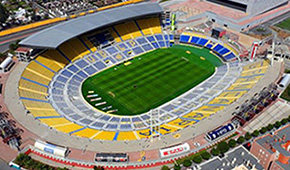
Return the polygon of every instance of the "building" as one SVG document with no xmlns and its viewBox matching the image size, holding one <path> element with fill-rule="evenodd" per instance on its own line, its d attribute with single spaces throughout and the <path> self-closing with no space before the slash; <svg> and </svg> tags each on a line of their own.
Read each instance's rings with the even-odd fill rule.
<svg viewBox="0 0 290 170">
<path fill-rule="evenodd" d="M 272 136 L 270 133 L 255 140 L 254 141 L 251 149 L 251 153 L 257 157 L 260 160 L 260 164 L 266 169 L 273 170 L 289 170 L 290 168 L 290 125 L 287 126 L 275 132 Z"/>
<path fill-rule="evenodd" d="M 199 169 L 204 170 L 210 170 L 208 169 L 217 170 L 262 170 L 264 169 L 259 162 L 259 160 L 246 149 L 242 146 L 240 146 L 226 153 L 222 158 L 218 157 L 215 158 L 201 164 L 199 168 Z"/>
<path fill-rule="evenodd" d="M 238 10 L 242 11 L 250 15 L 255 15 L 263 13 L 271 10 L 275 8 L 279 7 L 288 3 L 288 0 L 207 0 L 207 1 L 215 3 L 232 8 Z"/>
</svg>

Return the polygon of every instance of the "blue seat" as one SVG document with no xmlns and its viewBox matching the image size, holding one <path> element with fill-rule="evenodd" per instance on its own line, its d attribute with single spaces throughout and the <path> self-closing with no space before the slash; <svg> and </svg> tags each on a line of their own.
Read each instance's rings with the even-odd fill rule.
<svg viewBox="0 0 290 170">
<path fill-rule="evenodd" d="M 148 36 L 150 37 L 146 37 L 149 41 L 150 42 L 155 42 L 156 41 L 154 37 L 152 36 Z"/>
<path fill-rule="evenodd" d="M 144 52 L 140 47 L 137 47 L 132 49 L 134 52 L 134 53 L 138 55 L 139 54 L 143 53 Z"/>
<path fill-rule="evenodd" d="M 183 43 L 188 43 L 190 36 L 186 35 L 181 35 L 180 38 L 180 42 Z"/>
<path fill-rule="evenodd" d="M 192 36 L 192 38 L 190 42 L 191 43 L 197 44 L 197 43 L 199 39 L 200 38 L 196 37 Z"/>
<path fill-rule="evenodd" d="M 156 34 L 155 37 L 157 41 L 162 41 L 163 40 L 163 36 L 160 34 Z"/>
<path fill-rule="evenodd" d="M 210 43 L 209 43 L 205 46 L 210 49 L 211 49 L 213 45 Z"/>
<path fill-rule="evenodd" d="M 222 55 L 224 55 L 230 51 L 229 49 L 225 48 L 222 49 L 218 52 Z"/>
<path fill-rule="evenodd" d="M 231 53 L 227 55 L 224 57 L 226 60 L 230 60 L 235 58 L 236 57 L 231 51 Z"/>
<path fill-rule="evenodd" d="M 171 33 L 169 36 L 170 40 L 174 40 L 174 37 Z"/>
<path fill-rule="evenodd" d="M 225 48 L 221 45 L 219 44 L 212 49 L 217 52 L 218 52 L 223 48 Z"/>
<path fill-rule="evenodd" d="M 159 46 L 156 42 L 152 42 L 153 47 L 157 49 L 158 47 L 159 49 Z"/>
<path fill-rule="evenodd" d="M 141 47 L 146 51 L 148 51 L 153 49 L 151 45 L 147 44 L 145 44 Z"/>
<path fill-rule="evenodd" d="M 166 47 L 165 42 L 163 41 L 158 41 L 158 42 L 161 48 L 162 47 Z"/>
<path fill-rule="evenodd" d="M 98 71 L 96 69 L 91 66 L 87 67 L 83 70 L 89 75 L 92 75 L 96 73 Z"/>
<path fill-rule="evenodd" d="M 197 43 L 199 45 L 203 46 L 209 41 L 207 39 L 201 38 L 200 39 Z"/>
</svg>

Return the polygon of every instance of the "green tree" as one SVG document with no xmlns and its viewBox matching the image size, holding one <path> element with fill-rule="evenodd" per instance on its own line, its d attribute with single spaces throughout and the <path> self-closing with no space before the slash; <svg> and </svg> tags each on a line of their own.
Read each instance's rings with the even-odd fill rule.
<svg viewBox="0 0 290 170">
<path fill-rule="evenodd" d="M 242 136 L 240 136 L 237 141 L 237 143 L 242 144 L 244 141 L 245 143 L 245 138 Z"/>
<path fill-rule="evenodd" d="M 245 135 L 245 139 L 248 140 L 249 140 L 253 137 L 252 136 L 248 131 Z"/>
<path fill-rule="evenodd" d="M 95 166 L 92 168 L 95 170 L 103 170 L 105 168 L 101 167 L 97 166 L 99 167 Z"/>
<path fill-rule="evenodd" d="M 236 145 L 236 140 L 232 139 L 230 139 L 228 143 L 231 148 L 234 148 Z"/>
<path fill-rule="evenodd" d="M 193 162 L 197 163 L 198 164 L 202 162 L 202 159 L 200 155 L 197 155 L 193 157 Z"/>
<path fill-rule="evenodd" d="M 206 152 L 201 153 L 201 157 L 205 160 L 209 160 L 211 156 L 209 152 L 205 151 Z"/>
<path fill-rule="evenodd" d="M 221 153 L 220 152 L 218 149 L 214 148 L 210 151 L 213 156 L 217 156 Z"/>
<path fill-rule="evenodd" d="M 225 153 L 229 150 L 229 146 L 225 141 L 221 141 L 223 142 L 218 143 L 217 148 L 221 153 Z"/>
<path fill-rule="evenodd" d="M 0 3 L 0 23 L 5 23 L 5 22 L 9 16 L 8 10 Z"/>
<path fill-rule="evenodd" d="M 266 127 L 262 127 L 260 130 L 260 133 L 263 134 L 267 132 L 267 128 Z"/>
<path fill-rule="evenodd" d="M 175 164 L 174 166 L 174 170 L 180 170 L 181 168 L 182 167 L 178 164 Z"/>
<path fill-rule="evenodd" d="M 288 119 L 288 122 L 290 122 L 290 114 L 287 119 Z"/>
<path fill-rule="evenodd" d="M 274 125 L 274 127 L 278 129 L 279 128 L 283 125 L 282 124 L 280 121 L 276 121 Z"/>
<path fill-rule="evenodd" d="M 284 120 L 283 118 L 281 122 L 283 126 L 284 125 L 288 123 L 288 121 L 285 117 Z"/>
<path fill-rule="evenodd" d="M 252 134 L 253 137 L 256 137 L 261 133 L 257 130 L 255 130 Z"/>
<path fill-rule="evenodd" d="M 192 163 L 190 160 L 186 159 L 183 161 L 183 166 L 185 167 L 189 167 L 193 164 Z"/>
<path fill-rule="evenodd" d="M 164 165 L 163 165 L 161 169 L 162 170 L 170 170 L 170 168 L 168 166 Z"/>
<path fill-rule="evenodd" d="M 270 124 L 267 126 L 267 130 L 270 131 L 275 127 L 271 124 Z"/>
</svg>

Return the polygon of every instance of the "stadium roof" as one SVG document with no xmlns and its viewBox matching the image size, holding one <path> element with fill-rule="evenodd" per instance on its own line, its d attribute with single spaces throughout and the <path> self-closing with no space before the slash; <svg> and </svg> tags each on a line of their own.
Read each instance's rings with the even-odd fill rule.
<svg viewBox="0 0 290 170">
<path fill-rule="evenodd" d="M 138 4 L 126 5 L 126 6 L 110 9 L 92 14 L 81 17 L 67 21 L 61 23 L 41 31 L 30 36 L 20 42 L 20 45 L 35 48 L 52 48 L 54 49 L 66 41 L 70 39 L 85 33 L 104 26 L 116 23 L 122 21 L 143 16 L 148 15 L 155 14 L 163 12 L 163 8 L 156 3 L 140 3 Z"/>
</svg>

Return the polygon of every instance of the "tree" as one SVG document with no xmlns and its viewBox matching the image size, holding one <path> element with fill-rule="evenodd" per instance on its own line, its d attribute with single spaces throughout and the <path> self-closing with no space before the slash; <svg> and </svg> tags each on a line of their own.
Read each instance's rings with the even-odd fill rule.
<svg viewBox="0 0 290 170">
<path fill-rule="evenodd" d="M 169 170 L 171 169 L 167 166 L 166 165 L 162 166 L 161 170 Z"/>
<path fill-rule="evenodd" d="M 181 168 L 182 167 L 178 164 L 175 164 L 174 166 L 174 170 L 180 170 Z"/>
<path fill-rule="evenodd" d="M 193 162 L 197 163 L 198 164 L 202 162 L 202 159 L 200 155 L 197 155 L 193 157 Z"/>
<path fill-rule="evenodd" d="M 217 148 L 220 152 L 221 153 L 225 153 L 229 150 L 229 146 L 225 141 L 221 141 L 223 142 L 218 143 Z"/>
<path fill-rule="evenodd" d="M 99 167 L 95 166 L 92 168 L 95 170 L 105 170 L 103 169 L 105 168 L 101 167 L 97 166 Z"/>
<path fill-rule="evenodd" d="M 245 139 L 248 140 L 249 140 L 253 137 L 252 136 L 248 131 L 245 135 Z"/>
<path fill-rule="evenodd" d="M 5 23 L 5 22 L 9 16 L 8 10 L 0 3 L 0 23 Z"/>
<path fill-rule="evenodd" d="M 211 154 L 214 156 L 217 156 L 221 153 L 220 152 L 218 149 L 214 148 L 211 150 Z"/>
<path fill-rule="evenodd" d="M 257 130 L 255 130 L 252 134 L 253 137 L 256 137 L 261 133 Z"/>
<path fill-rule="evenodd" d="M 290 122 L 290 114 L 288 117 L 288 122 Z"/>
<path fill-rule="evenodd" d="M 288 123 L 288 121 L 285 117 L 284 120 L 283 118 L 281 122 L 283 126 L 284 125 Z"/>
<path fill-rule="evenodd" d="M 277 128 L 278 129 L 279 128 L 283 125 L 282 124 L 280 121 L 276 121 L 274 125 L 276 129 Z"/>
<path fill-rule="evenodd" d="M 242 144 L 245 140 L 246 139 L 242 136 L 240 136 L 237 141 L 237 143 Z"/>
<path fill-rule="evenodd" d="M 192 163 L 190 160 L 186 159 L 183 161 L 183 166 L 185 167 L 189 167 L 193 164 Z"/>
<path fill-rule="evenodd" d="M 260 130 L 261 135 L 262 134 L 266 133 L 267 129 L 266 127 L 262 127 Z"/>
<path fill-rule="evenodd" d="M 267 126 L 267 130 L 270 131 L 275 127 L 271 124 L 270 124 Z"/>
<path fill-rule="evenodd" d="M 201 153 L 201 157 L 205 160 L 209 160 L 211 156 L 209 152 L 205 151 L 206 152 Z"/>
<path fill-rule="evenodd" d="M 232 139 L 230 139 L 228 143 L 231 148 L 234 148 L 236 145 L 236 140 Z"/>
</svg>

